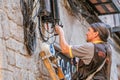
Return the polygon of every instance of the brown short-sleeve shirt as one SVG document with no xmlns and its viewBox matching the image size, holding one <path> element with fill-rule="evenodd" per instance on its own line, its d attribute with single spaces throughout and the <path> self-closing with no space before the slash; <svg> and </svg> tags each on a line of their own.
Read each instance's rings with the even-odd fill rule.
<svg viewBox="0 0 120 80">
<path fill-rule="evenodd" d="M 82 45 L 75 45 L 71 46 L 71 50 L 72 54 L 74 57 L 78 57 L 79 59 L 83 60 L 85 64 L 89 64 L 91 61 L 94 55 L 94 44 L 90 42 L 88 43 L 86 43 Z"/>
</svg>

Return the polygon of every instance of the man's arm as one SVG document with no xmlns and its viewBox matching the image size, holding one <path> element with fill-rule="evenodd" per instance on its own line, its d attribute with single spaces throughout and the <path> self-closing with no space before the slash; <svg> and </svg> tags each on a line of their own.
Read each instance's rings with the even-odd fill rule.
<svg viewBox="0 0 120 80">
<path fill-rule="evenodd" d="M 65 39 L 64 32 L 62 28 L 60 26 L 56 25 L 55 28 L 56 32 L 59 36 L 59 41 L 62 52 L 62 53 L 66 53 L 66 55 L 69 55 L 69 53 L 71 58 L 72 55 L 71 51 L 70 47 L 71 49 L 70 44 L 69 46 Z"/>
</svg>

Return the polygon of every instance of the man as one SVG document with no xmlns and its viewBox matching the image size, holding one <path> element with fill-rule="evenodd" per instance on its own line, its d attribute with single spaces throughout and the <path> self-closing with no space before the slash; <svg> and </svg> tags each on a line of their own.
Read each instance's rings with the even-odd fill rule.
<svg viewBox="0 0 120 80">
<path fill-rule="evenodd" d="M 88 29 L 88 32 L 86 33 L 87 43 L 86 43 L 82 45 L 69 45 L 66 41 L 64 35 L 64 33 L 61 27 L 57 25 L 55 27 L 56 32 L 59 36 L 59 41 L 62 52 L 64 54 L 70 57 L 71 58 L 78 57 L 80 59 L 79 62 L 78 66 L 78 70 L 72 78 L 72 80 L 110 80 L 110 76 L 111 62 L 111 50 L 109 44 L 108 45 L 107 40 L 109 36 L 109 32 L 107 28 L 106 29 L 107 25 L 103 23 L 93 23 L 93 25 L 92 23 Z"/>
</svg>

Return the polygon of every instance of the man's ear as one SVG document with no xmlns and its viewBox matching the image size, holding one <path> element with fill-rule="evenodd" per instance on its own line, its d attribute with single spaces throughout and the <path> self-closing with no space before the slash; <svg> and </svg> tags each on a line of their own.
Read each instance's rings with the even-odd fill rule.
<svg viewBox="0 0 120 80">
<path fill-rule="evenodd" d="M 97 32 L 94 33 L 96 34 L 94 34 L 96 38 L 99 34 L 98 30 Z"/>
</svg>

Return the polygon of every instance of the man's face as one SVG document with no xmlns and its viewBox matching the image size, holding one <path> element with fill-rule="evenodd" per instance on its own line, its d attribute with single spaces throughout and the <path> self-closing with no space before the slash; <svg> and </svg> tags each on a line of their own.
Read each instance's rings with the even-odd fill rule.
<svg viewBox="0 0 120 80">
<path fill-rule="evenodd" d="M 87 42 L 91 42 L 98 36 L 98 32 L 96 32 L 90 27 L 89 26 L 88 30 L 87 34 L 86 32 Z"/>
</svg>

